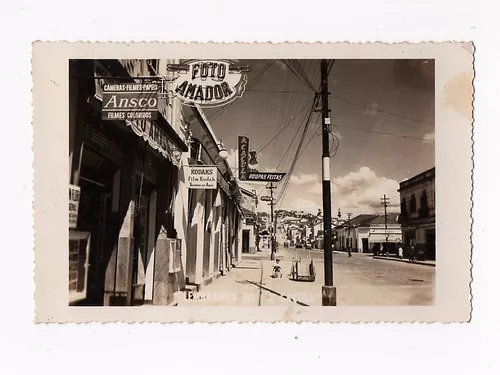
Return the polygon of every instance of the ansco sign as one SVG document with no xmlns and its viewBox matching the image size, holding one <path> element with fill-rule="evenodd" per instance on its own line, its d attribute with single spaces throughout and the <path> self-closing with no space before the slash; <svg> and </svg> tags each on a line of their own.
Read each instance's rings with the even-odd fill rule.
<svg viewBox="0 0 500 375">
<path fill-rule="evenodd" d="M 184 104 L 192 106 L 197 105 L 204 107 L 216 107 L 230 102 L 237 98 L 242 96 L 247 82 L 246 77 L 243 73 L 250 71 L 250 66 L 239 66 L 228 60 L 191 60 L 181 64 L 172 64 L 168 66 L 168 71 L 176 71 L 180 75 L 173 81 L 173 90 L 175 94 Z"/>
</svg>

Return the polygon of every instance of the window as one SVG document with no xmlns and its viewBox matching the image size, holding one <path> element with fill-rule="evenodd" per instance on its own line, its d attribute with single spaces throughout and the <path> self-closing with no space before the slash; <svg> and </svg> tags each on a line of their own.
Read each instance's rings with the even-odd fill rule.
<svg viewBox="0 0 500 375">
<path fill-rule="evenodd" d="M 407 211 L 406 202 L 406 198 L 402 198 L 401 201 L 400 205 L 401 209 L 401 213 L 402 215 L 406 215 Z"/>
<path fill-rule="evenodd" d="M 410 200 L 410 211 L 411 213 L 415 213 L 417 211 L 416 202 L 416 198 L 414 194 L 412 194 Z"/>
<path fill-rule="evenodd" d="M 148 59 L 147 62 L 147 67 L 149 72 L 151 76 L 157 76 L 158 74 L 158 64 L 159 60 L 157 59 Z"/>
<path fill-rule="evenodd" d="M 419 216 L 422 217 L 426 217 L 429 215 L 428 204 L 427 192 L 424 190 L 423 190 L 420 197 L 420 205 Z"/>
<path fill-rule="evenodd" d="M 424 189 L 423 191 L 420 198 L 420 203 L 421 209 L 427 209 L 428 207 L 427 193 Z"/>
</svg>

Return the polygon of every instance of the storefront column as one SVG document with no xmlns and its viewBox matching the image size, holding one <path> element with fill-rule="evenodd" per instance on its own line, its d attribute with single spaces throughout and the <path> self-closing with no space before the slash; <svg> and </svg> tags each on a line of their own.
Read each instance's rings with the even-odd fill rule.
<svg viewBox="0 0 500 375">
<path fill-rule="evenodd" d="M 136 185 L 135 161 L 138 149 L 138 143 L 135 137 L 133 141 L 129 142 L 121 170 L 119 181 L 119 194 L 118 239 L 106 268 L 104 305 L 107 306 L 111 305 L 124 306 L 130 305 L 132 301 L 132 287 L 133 265 L 134 239 L 133 235 L 135 206 L 134 196 Z"/>
<path fill-rule="evenodd" d="M 157 191 L 152 191 L 150 198 L 149 211 L 148 226 L 147 249 L 146 261 L 145 284 L 145 301 L 153 301 L 153 285 L 154 277 L 155 255 L 155 238 L 156 234 L 157 198 Z"/>
<path fill-rule="evenodd" d="M 187 278 L 190 284 L 194 284 L 198 285 L 202 283 L 203 269 L 203 260 L 204 238 L 205 192 L 204 190 L 194 189 L 193 190 L 195 206 L 191 223 L 189 228 L 188 249 L 187 274 Z"/>
</svg>

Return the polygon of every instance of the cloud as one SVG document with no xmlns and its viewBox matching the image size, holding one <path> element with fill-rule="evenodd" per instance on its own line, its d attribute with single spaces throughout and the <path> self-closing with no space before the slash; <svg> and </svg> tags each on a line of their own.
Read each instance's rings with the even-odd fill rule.
<svg viewBox="0 0 500 375">
<path fill-rule="evenodd" d="M 322 192 L 322 184 L 318 182 L 313 183 L 307 191 L 308 192 L 314 194 L 321 194 Z"/>
<path fill-rule="evenodd" d="M 426 141 L 435 141 L 435 133 L 433 132 L 428 132 L 430 133 L 426 133 L 423 137 L 423 140 Z"/>
<path fill-rule="evenodd" d="M 233 173 L 237 173 L 237 153 L 235 149 L 229 149 L 228 152 L 228 158 L 226 159 L 229 165 L 233 172 Z"/>
<path fill-rule="evenodd" d="M 356 171 L 350 172 L 343 176 L 333 179 L 331 183 L 332 197 L 333 206 L 337 209 L 340 208 L 342 212 L 352 212 L 353 214 L 381 212 L 382 206 L 380 200 L 385 194 L 391 201 L 387 211 L 397 211 L 399 208 L 399 192 L 398 194 L 399 183 L 395 180 L 378 175 L 368 167 L 365 166 Z M 316 182 L 307 192 L 317 194 L 322 194 L 322 185 Z"/>
<path fill-rule="evenodd" d="M 294 199 L 286 200 L 283 204 L 281 208 L 287 210 L 292 210 L 303 211 L 307 213 L 317 214 L 318 210 L 318 209 L 322 209 L 322 206 L 321 206 L 317 203 L 311 200 L 309 200 L 300 198 L 298 199 Z"/>
<path fill-rule="evenodd" d="M 318 175 L 314 174 L 301 174 L 299 175 L 292 175 L 290 179 L 290 183 L 300 185 L 301 185 L 318 181 Z"/>
</svg>

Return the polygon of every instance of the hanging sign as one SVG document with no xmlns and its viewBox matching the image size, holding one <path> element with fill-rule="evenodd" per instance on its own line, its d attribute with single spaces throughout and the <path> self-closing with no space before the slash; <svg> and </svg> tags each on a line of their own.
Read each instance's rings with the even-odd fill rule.
<svg viewBox="0 0 500 375">
<path fill-rule="evenodd" d="M 246 77 L 243 73 L 251 70 L 251 66 L 241 66 L 236 64 L 230 60 L 189 60 L 182 64 L 172 64 L 168 65 L 168 70 L 178 72 L 179 76 L 173 81 L 173 90 L 176 97 L 180 99 L 183 104 L 191 106 L 199 105 L 202 107 L 216 107 L 230 102 L 238 98 L 242 97 L 247 81 Z"/>
<path fill-rule="evenodd" d="M 131 120 L 144 119 L 153 120 L 157 119 L 158 109 L 158 101 L 159 83 L 124 83 L 122 84 L 104 84 L 102 87 L 102 120 Z"/>
<path fill-rule="evenodd" d="M 69 185 L 69 228 L 76 228 L 77 226 L 78 213 L 80 197 L 80 187 L 78 186 L 73 185 Z"/>
<path fill-rule="evenodd" d="M 258 165 L 256 153 L 255 151 L 249 151 L 249 138 L 245 136 L 238 136 L 238 166 L 239 180 L 244 181 L 267 182 L 280 182 L 287 173 L 275 172 L 259 172 L 257 169 Z"/>
<path fill-rule="evenodd" d="M 186 167 L 186 179 L 187 187 L 191 189 L 217 189 L 217 166 L 197 166 L 190 166 Z"/>
<path fill-rule="evenodd" d="M 273 198 L 269 196 L 262 196 L 261 199 L 263 201 L 274 201 L 276 200 L 273 196 Z"/>
</svg>

